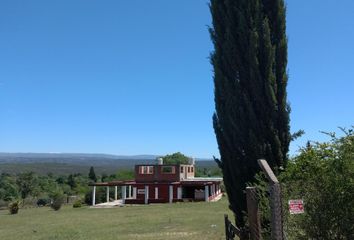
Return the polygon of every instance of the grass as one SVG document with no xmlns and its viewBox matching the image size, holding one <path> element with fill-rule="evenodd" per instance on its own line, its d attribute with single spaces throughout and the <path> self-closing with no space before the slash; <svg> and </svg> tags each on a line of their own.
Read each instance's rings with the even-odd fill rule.
<svg viewBox="0 0 354 240">
<path fill-rule="evenodd" d="M 108 209 L 93 209 L 86 207 L 75 209 L 70 206 L 66 206 L 56 212 L 47 207 L 41 208 L 37 208 L 21 209 L 17 215 L 11 215 L 6 211 L 0 211 L 0 239 L 7 240 L 15 239 L 18 240 L 24 239 L 29 240 L 59 240 L 64 239 L 87 240 L 91 239 L 118 240 L 132 239 L 143 240 L 176 239 L 180 240 L 185 239 L 191 240 L 224 239 L 224 221 L 223 216 L 226 212 L 230 216 L 227 199 L 224 198 L 218 202 L 208 203 L 203 202 L 197 203 L 153 204 L 147 205 L 127 206 Z"/>
</svg>

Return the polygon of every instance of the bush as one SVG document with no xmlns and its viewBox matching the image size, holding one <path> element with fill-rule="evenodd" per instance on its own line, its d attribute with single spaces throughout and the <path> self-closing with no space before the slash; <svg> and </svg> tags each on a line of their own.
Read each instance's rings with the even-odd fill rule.
<svg viewBox="0 0 354 240">
<path fill-rule="evenodd" d="M 10 214 L 17 214 L 19 210 L 19 201 L 15 201 L 15 202 L 10 203 L 8 207 L 10 212 Z"/>
<path fill-rule="evenodd" d="M 64 195 L 60 193 L 57 193 L 53 194 L 52 198 L 51 207 L 53 210 L 58 211 L 61 207 L 64 201 Z"/>
<path fill-rule="evenodd" d="M 294 233 L 304 232 L 307 239 L 353 239 L 354 235 L 354 167 L 354 134 L 353 130 L 345 131 L 345 137 L 337 138 L 334 134 L 330 134 L 331 141 L 324 143 L 319 143 L 309 144 L 306 148 L 302 149 L 300 155 L 295 158 L 293 162 L 290 162 L 285 172 L 281 175 L 280 180 L 285 183 L 284 194 L 290 199 L 302 198 L 304 200 L 305 214 L 301 215 L 287 215 L 287 225 L 292 226 L 297 225 L 301 230 L 296 229 Z"/>
<path fill-rule="evenodd" d="M 299 155 L 289 161 L 285 170 L 279 174 L 278 179 L 281 183 L 283 200 L 283 212 L 284 230 L 289 240 L 322 239 L 330 240 L 339 239 L 354 239 L 354 214 L 354 130 L 345 131 L 345 137 L 337 138 L 334 134 L 330 134 L 331 138 L 330 142 L 308 144 L 305 148 L 301 149 Z M 259 174 L 256 178 L 261 216 L 263 239 L 269 239 L 270 235 L 269 223 L 270 217 L 268 184 L 263 174 Z M 288 199 L 303 199 L 304 203 L 305 213 L 296 215 L 290 215 L 288 208 Z"/>
<path fill-rule="evenodd" d="M 73 208 L 78 208 L 82 207 L 82 203 L 81 200 L 76 200 L 73 205 Z"/>
<path fill-rule="evenodd" d="M 38 207 L 42 207 L 48 205 L 50 203 L 50 199 L 46 198 L 41 198 L 37 200 L 37 205 Z"/>
</svg>

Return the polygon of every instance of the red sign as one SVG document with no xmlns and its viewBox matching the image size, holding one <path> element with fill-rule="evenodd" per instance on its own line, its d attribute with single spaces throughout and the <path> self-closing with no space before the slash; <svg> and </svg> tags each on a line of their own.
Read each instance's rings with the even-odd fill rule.
<svg viewBox="0 0 354 240">
<path fill-rule="evenodd" d="M 299 214 L 304 213 L 304 207 L 303 200 L 301 199 L 297 200 L 289 200 L 289 210 L 290 214 Z"/>
</svg>

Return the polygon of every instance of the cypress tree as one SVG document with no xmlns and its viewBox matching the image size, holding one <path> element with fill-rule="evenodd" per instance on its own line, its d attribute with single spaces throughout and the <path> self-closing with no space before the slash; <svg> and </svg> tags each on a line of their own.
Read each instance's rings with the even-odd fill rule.
<svg viewBox="0 0 354 240">
<path fill-rule="evenodd" d="M 90 167 L 89 176 L 88 174 L 89 179 L 93 181 L 93 182 L 97 182 L 97 179 L 93 166 Z"/>
<path fill-rule="evenodd" d="M 285 8 L 283 0 L 211 0 L 210 7 L 212 16 L 213 26 L 210 30 L 211 36 L 214 46 L 214 51 L 211 55 L 211 62 L 214 68 L 215 104 L 216 111 L 213 117 L 213 124 L 219 148 L 221 158 L 216 160 L 223 172 L 225 185 L 231 209 L 236 214 L 236 224 L 240 227 L 244 226 L 243 212 L 246 211 L 246 200 L 243 192 L 247 182 L 252 182 L 259 169 L 256 159 L 265 158 L 273 169 L 285 165 L 291 136 L 289 130 L 289 115 L 290 109 L 286 99 L 287 71 L 287 40 L 285 30 Z"/>
</svg>

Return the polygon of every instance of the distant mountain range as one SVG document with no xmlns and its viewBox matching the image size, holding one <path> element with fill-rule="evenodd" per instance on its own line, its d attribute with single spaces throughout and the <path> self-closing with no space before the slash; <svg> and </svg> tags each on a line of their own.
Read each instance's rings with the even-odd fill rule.
<svg viewBox="0 0 354 240">
<path fill-rule="evenodd" d="M 0 153 L 0 173 L 6 172 L 9 173 L 17 173 L 27 171 L 32 171 L 44 174 L 51 172 L 52 173 L 62 174 L 71 173 L 87 173 L 90 166 L 94 166 L 96 171 L 99 173 L 106 173 L 108 174 L 113 173 L 121 169 L 132 169 L 137 164 L 148 164 L 155 163 L 156 159 L 159 155 L 141 155 L 125 156 L 121 155 L 99 154 L 73 153 Z M 196 165 L 202 167 L 216 166 L 215 162 L 210 159 L 196 159 Z"/>
<path fill-rule="evenodd" d="M 159 155 L 135 155 L 131 156 L 119 155 L 104 154 L 100 154 L 92 153 L 94 154 L 84 153 L 12 153 L 0 152 L 0 159 L 9 158 L 82 158 L 80 159 L 87 158 L 92 158 L 113 159 L 157 159 L 155 158 Z"/>
</svg>

